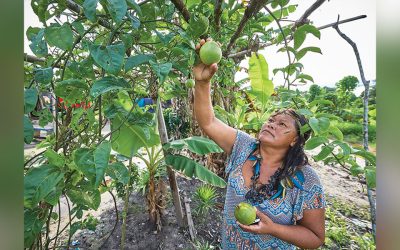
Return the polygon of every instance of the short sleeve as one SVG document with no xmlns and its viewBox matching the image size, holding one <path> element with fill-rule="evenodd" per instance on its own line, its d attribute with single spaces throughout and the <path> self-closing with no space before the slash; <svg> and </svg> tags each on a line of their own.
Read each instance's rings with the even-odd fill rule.
<svg viewBox="0 0 400 250">
<path fill-rule="evenodd" d="M 236 138 L 230 155 L 229 155 L 227 160 L 225 169 L 225 173 L 229 175 L 229 173 L 235 169 L 235 168 L 246 160 L 248 155 L 251 153 L 252 147 L 251 147 L 256 141 L 256 139 L 252 137 L 248 134 L 242 131 L 238 130 L 237 131 Z"/>
<path fill-rule="evenodd" d="M 303 211 L 308 209 L 312 209 L 325 208 L 326 206 L 325 196 L 322 184 L 321 184 L 319 176 L 311 166 L 307 165 L 308 166 L 304 166 L 302 170 L 305 178 L 303 185 L 304 190 L 299 191 L 296 199 L 294 208 L 293 219 L 296 221 L 300 220 L 303 216 Z"/>
</svg>

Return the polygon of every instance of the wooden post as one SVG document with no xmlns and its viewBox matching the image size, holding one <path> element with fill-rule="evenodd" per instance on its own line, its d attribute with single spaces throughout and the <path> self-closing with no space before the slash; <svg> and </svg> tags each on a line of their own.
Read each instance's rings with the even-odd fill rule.
<svg viewBox="0 0 400 250">
<path fill-rule="evenodd" d="M 196 231 L 194 227 L 194 224 L 192 219 L 190 206 L 189 201 L 189 199 L 187 197 L 185 191 L 183 195 L 184 197 L 184 201 L 186 213 L 189 230 L 190 236 L 192 241 L 196 240 L 195 239 Z"/>
<path fill-rule="evenodd" d="M 170 186 L 173 198 L 173 203 L 174 203 L 177 220 L 179 226 L 182 227 L 184 226 L 183 212 L 179 194 L 179 191 L 176 179 L 175 173 L 170 166 L 167 166 L 167 171 L 170 184 Z M 158 122 L 158 129 L 160 136 L 161 143 L 162 145 L 168 142 L 168 136 L 166 128 L 162 110 L 161 101 L 157 102 L 158 108 L 157 107 L 158 112 L 157 116 Z M 164 150 L 164 154 L 166 153 Z M 153 100 L 156 101 L 158 100 Z"/>
</svg>

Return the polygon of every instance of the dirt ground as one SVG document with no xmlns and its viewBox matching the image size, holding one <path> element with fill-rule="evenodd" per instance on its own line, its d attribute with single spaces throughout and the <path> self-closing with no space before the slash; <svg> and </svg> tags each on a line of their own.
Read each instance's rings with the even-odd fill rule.
<svg viewBox="0 0 400 250">
<path fill-rule="evenodd" d="M 221 241 L 220 232 L 222 217 L 222 213 L 225 191 L 224 189 L 217 189 L 219 194 L 217 202 L 218 206 L 204 219 L 200 218 L 193 214 L 194 225 L 197 232 L 196 241 L 192 242 L 187 228 L 179 228 L 177 224 L 172 202 L 171 198 L 169 195 L 166 212 L 163 218 L 163 226 L 161 232 L 152 231 L 148 223 L 148 216 L 144 198 L 141 193 L 132 193 L 129 200 L 129 211 L 127 217 L 127 224 L 125 245 L 124 249 L 200 249 L 201 244 L 204 248 L 205 241 L 217 249 Z M 357 179 L 353 177 L 339 166 L 326 166 L 311 162 L 318 174 L 324 187 L 327 200 L 336 199 L 354 208 L 354 214 L 350 215 L 346 219 L 352 226 L 362 230 L 370 230 L 370 223 L 356 216 L 356 212 L 362 211 L 365 213 L 369 213 L 369 204 L 367 195 L 365 190 Z M 98 211 L 86 213 L 91 214 L 99 220 L 98 224 L 95 231 L 86 230 L 78 230 L 71 240 L 76 249 L 120 249 L 123 201 L 119 198 L 117 202 L 120 216 L 114 233 L 109 237 L 109 233 L 113 228 L 116 221 L 116 216 L 114 207 L 114 203 L 109 194 L 105 193 L 102 197 L 102 202 Z M 190 199 L 192 198 L 195 191 L 202 183 L 197 180 L 189 180 L 182 177 L 177 177 L 181 195 L 184 191 Z M 64 231 L 62 239 L 63 245 L 67 245 L 67 235 Z M 195 205 L 193 198 L 191 204 L 191 209 L 194 209 Z M 66 219 L 60 224 L 67 224 Z M 55 228 L 56 224 L 54 222 L 52 228 Z"/>
</svg>

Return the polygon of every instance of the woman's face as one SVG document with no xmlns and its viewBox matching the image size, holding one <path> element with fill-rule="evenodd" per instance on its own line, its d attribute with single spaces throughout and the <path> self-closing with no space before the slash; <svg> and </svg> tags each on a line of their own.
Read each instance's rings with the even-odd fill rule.
<svg viewBox="0 0 400 250">
<path fill-rule="evenodd" d="M 276 147 L 284 148 L 288 148 L 294 145 L 296 141 L 297 137 L 297 130 L 295 124 L 295 120 L 290 115 L 282 113 L 277 115 L 271 116 L 263 125 L 258 136 L 261 143 L 269 145 Z"/>
</svg>

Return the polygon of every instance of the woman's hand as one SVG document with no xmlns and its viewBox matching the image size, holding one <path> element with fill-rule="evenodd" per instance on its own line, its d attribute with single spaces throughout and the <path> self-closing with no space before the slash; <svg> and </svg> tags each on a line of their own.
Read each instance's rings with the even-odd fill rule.
<svg viewBox="0 0 400 250">
<path fill-rule="evenodd" d="M 275 225 L 276 225 L 267 215 L 257 209 L 256 214 L 259 219 L 260 217 L 260 221 L 257 224 L 253 225 L 244 225 L 238 222 L 237 222 L 240 228 L 241 227 L 244 231 L 257 234 L 271 234 L 273 231 Z"/>
<path fill-rule="evenodd" d="M 202 63 L 199 64 L 193 67 L 193 73 L 196 83 L 205 84 L 209 83 L 211 79 L 218 69 L 218 67 L 216 63 L 210 65 L 206 65 Z M 200 50 L 201 46 L 206 42 L 204 39 L 201 39 L 200 43 L 196 45 L 196 50 Z M 210 37 L 209 39 L 208 37 L 207 41 L 211 41 Z"/>
</svg>

